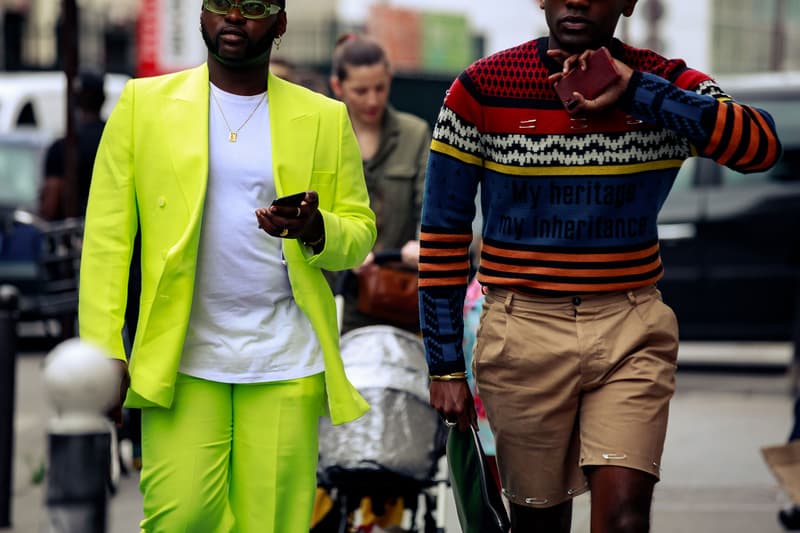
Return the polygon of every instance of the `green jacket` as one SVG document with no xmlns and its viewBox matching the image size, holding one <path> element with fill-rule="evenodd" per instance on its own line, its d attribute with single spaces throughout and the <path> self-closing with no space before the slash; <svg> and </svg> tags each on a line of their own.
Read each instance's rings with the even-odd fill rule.
<svg viewBox="0 0 800 533">
<path fill-rule="evenodd" d="M 88 205 L 80 278 L 79 319 L 81 337 L 120 359 L 125 357 L 121 335 L 127 294 L 128 268 L 137 227 L 142 226 L 142 287 L 138 325 L 130 362 L 131 385 L 125 405 L 133 407 L 170 406 L 190 313 L 208 168 L 208 134 L 209 78 L 206 64 L 200 67 L 164 76 L 132 80 L 127 84 L 107 124 L 97 155 Z M 369 208 L 359 149 L 344 105 L 270 75 L 268 83 L 274 178 L 278 196 L 311 189 L 318 191 L 326 235 L 325 249 L 316 255 L 294 239 L 284 241 L 284 252 L 295 301 L 310 320 L 323 350 L 329 411 L 334 425 L 352 420 L 367 411 L 368 405 L 346 378 L 341 360 L 334 299 L 321 270 L 344 270 L 359 265 L 372 247 L 376 237 L 374 213 Z"/>
<path fill-rule="evenodd" d="M 389 106 L 384 119 L 379 147 L 374 157 L 364 163 L 364 171 L 372 208 L 376 214 L 378 236 L 374 251 L 378 252 L 391 250 L 398 251 L 409 241 L 418 239 L 423 189 L 431 138 L 430 128 L 424 120 L 411 114 L 397 111 Z M 356 291 L 355 279 L 350 279 L 348 283 L 340 287 L 345 298 L 342 332 L 346 332 L 356 328 L 381 323 L 378 319 L 360 313 L 356 308 Z M 338 280 L 331 283 L 339 284 Z"/>
<path fill-rule="evenodd" d="M 364 163 L 364 171 L 372 207 L 376 214 L 378 233 L 375 251 L 399 249 L 408 241 L 417 239 L 421 209 L 424 180 L 431 140 L 431 133 L 428 124 L 422 119 L 410 114 L 397 111 L 389 107 L 384 118 L 379 147 L 374 157 Z"/>
</svg>

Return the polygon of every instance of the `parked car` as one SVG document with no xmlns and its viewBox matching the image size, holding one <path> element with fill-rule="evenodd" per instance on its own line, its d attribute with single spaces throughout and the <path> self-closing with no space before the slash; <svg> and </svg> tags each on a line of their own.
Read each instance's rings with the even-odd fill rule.
<svg viewBox="0 0 800 533">
<path fill-rule="evenodd" d="M 40 130 L 54 136 L 64 135 L 66 127 L 66 77 L 62 71 L 21 71 L 19 72 L 0 72 L 0 133 L 22 128 Z M 104 86 L 106 97 L 101 113 L 105 119 L 118 100 L 124 86 L 129 77 L 122 74 L 106 74 Z"/>
<path fill-rule="evenodd" d="M 36 216 L 39 189 L 41 184 L 43 160 L 52 137 L 40 131 L 16 131 L 8 133 L 0 133 L 0 285 L 7 284 L 15 286 L 20 293 L 19 307 L 21 320 L 70 319 L 77 313 L 77 274 L 83 226 L 83 219 L 71 219 L 50 223 Z"/>
<path fill-rule="evenodd" d="M 658 220 L 665 274 L 659 285 L 665 300 L 677 311 L 682 340 L 797 341 L 800 328 L 800 72 L 720 78 L 719 84 L 737 100 L 767 110 L 775 120 L 784 148 L 782 160 L 768 172 L 744 175 L 705 159 L 693 158 L 685 162 Z"/>
<path fill-rule="evenodd" d="M 18 208 L 29 211 L 35 212 L 38 200 L 38 195 L 42 180 L 43 164 L 46 151 L 49 144 L 53 139 L 53 135 L 40 131 L 16 131 L 12 132 L 0 132 L 0 208 Z"/>
</svg>

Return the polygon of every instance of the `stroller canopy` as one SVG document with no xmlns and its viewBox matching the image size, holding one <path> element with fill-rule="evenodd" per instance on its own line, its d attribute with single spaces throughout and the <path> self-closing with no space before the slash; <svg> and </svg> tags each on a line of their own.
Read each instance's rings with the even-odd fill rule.
<svg viewBox="0 0 800 533">
<path fill-rule="evenodd" d="M 359 328 L 344 334 L 341 339 L 341 353 L 349 379 L 359 391 L 372 388 L 385 389 L 393 389 L 410 393 L 422 401 L 428 403 L 428 372 L 422 340 L 414 334 L 392 326 L 378 325 Z"/>
</svg>

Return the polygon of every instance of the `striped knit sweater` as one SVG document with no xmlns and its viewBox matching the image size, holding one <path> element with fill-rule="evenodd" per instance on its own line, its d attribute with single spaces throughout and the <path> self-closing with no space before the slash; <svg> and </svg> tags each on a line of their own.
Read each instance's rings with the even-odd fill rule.
<svg viewBox="0 0 800 533">
<path fill-rule="evenodd" d="M 762 171 L 775 163 L 781 150 L 772 119 L 766 112 L 734 102 L 709 76 L 688 68 L 682 60 L 668 60 L 648 50 L 636 49 L 614 39 L 609 51 L 634 70 L 628 90 L 615 108 L 604 113 L 571 117 L 563 108 L 547 77 L 562 67 L 546 55 L 548 39 L 542 38 L 479 60 L 460 75 L 447 94 L 436 125 L 428 165 L 422 219 L 420 262 L 420 313 L 430 374 L 444 374 L 464 370 L 462 309 L 470 266 L 469 253 L 478 184 L 483 218 L 479 281 L 485 285 L 553 295 L 618 291 L 653 284 L 662 276 L 656 219 L 683 161 L 691 156 L 707 157 L 741 172 Z"/>
</svg>

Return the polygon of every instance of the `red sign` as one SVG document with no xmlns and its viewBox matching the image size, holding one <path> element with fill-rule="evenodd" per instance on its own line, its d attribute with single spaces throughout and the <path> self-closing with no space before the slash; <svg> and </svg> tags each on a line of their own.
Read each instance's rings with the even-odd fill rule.
<svg viewBox="0 0 800 533">
<path fill-rule="evenodd" d="M 158 15 L 161 6 L 159 4 L 160 0 L 140 0 L 140 9 L 137 24 L 137 69 L 136 76 L 141 77 L 152 76 L 162 73 L 159 64 L 159 41 L 160 29 Z"/>
<path fill-rule="evenodd" d="M 138 51 L 137 76 L 150 76 L 173 72 L 198 65 L 206 60 L 207 52 L 197 24 L 197 18 L 190 16 L 193 12 L 199 15 L 201 8 L 198 0 L 140 0 L 140 8 L 137 29 L 137 47 Z"/>
</svg>

